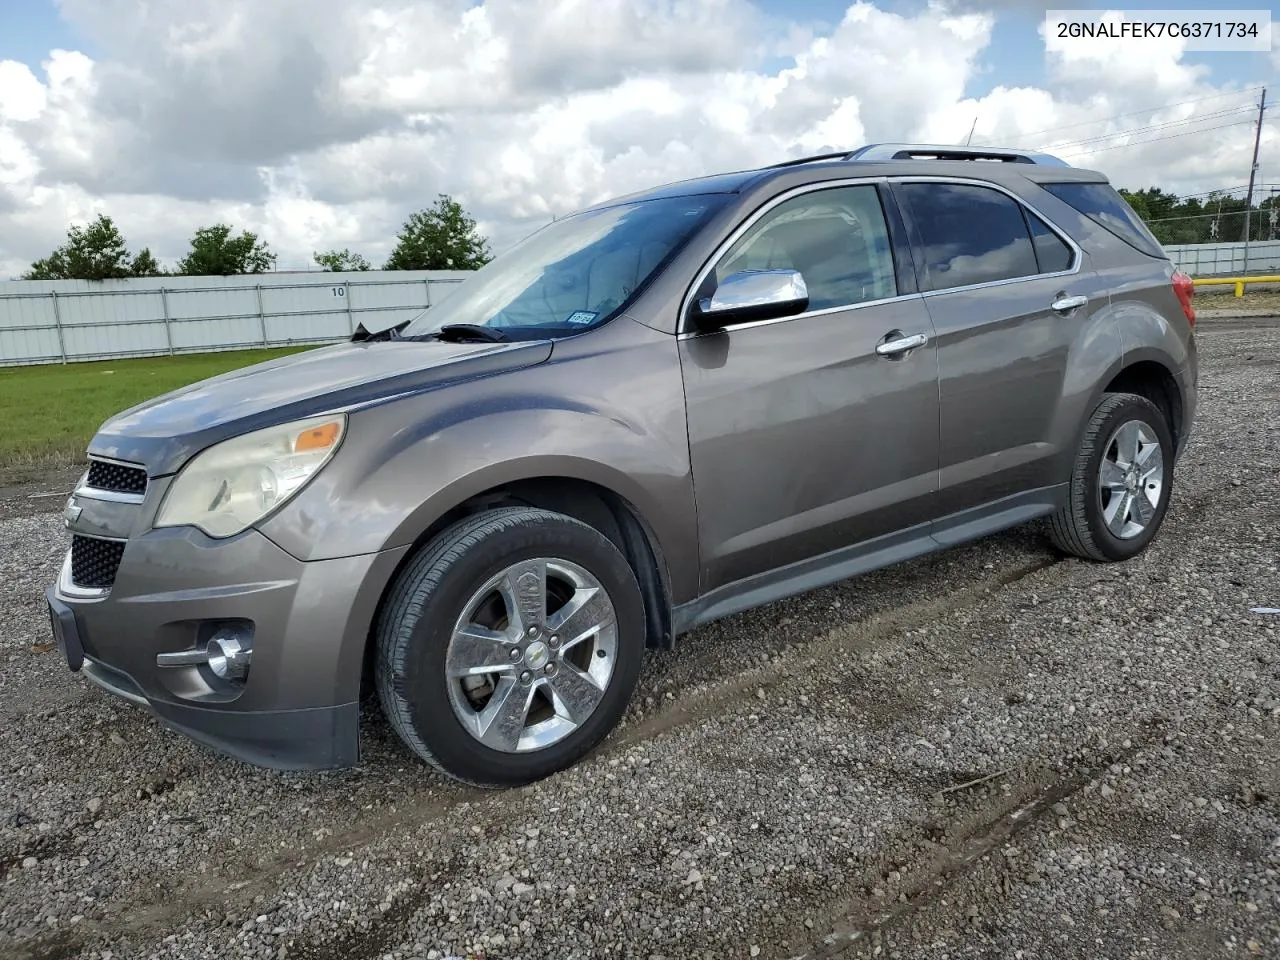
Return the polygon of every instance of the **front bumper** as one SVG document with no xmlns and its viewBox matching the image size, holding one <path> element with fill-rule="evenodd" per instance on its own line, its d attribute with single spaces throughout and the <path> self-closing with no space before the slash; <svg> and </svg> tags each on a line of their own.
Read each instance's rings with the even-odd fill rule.
<svg viewBox="0 0 1280 960">
<path fill-rule="evenodd" d="M 318 769 L 353 765 L 359 761 L 358 721 L 360 682 L 367 639 L 380 596 L 408 548 L 326 561 L 300 562 L 255 530 L 218 541 L 190 527 L 152 530 L 128 540 L 110 592 L 89 597 L 69 582 L 69 557 L 58 585 L 47 592 L 55 633 L 69 666 L 105 689 L 151 710 L 166 725 L 218 751 L 255 765 L 279 769 Z M 216 625 L 232 622 L 252 629 L 252 659 L 247 677 L 239 685 L 221 681 L 204 665 L 158 666 L 156 655 L 201 649 Z"/>
</svg>

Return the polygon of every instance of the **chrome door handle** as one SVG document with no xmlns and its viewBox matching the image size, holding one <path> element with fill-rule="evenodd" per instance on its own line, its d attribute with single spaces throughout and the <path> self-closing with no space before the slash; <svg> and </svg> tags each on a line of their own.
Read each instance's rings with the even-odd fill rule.
<svg viewBox="0 0 1280 960">
<path fill-rule="evenodd" d="M 1052 302 L 1051 309 L 1058 312 L 1067 312 L 1086 305 L 1089 297 L 1082 295 L 1066 297 L 1060 297 Z"/>
<path fill-rule="evenodd" d="M 875 348 L 876 353 L 883 357 L 892 356 L 903 353 L 922 346 L 928 343 L 929 337 L 921 332 L 913 335 L 902 337 L 878 344 Z"/>
</svg>

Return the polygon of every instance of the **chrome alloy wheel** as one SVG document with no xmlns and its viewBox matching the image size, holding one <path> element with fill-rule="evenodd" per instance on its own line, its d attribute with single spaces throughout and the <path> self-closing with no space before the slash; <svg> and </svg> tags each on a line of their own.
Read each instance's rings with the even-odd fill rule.
<svg viewBox="0 0 1280 960">
<path fill-rule="evenodd" d="M 568 560 L 541 558 L 516 562 L 491 578 L 472 595 L 452 631 L 445 659 L 449 697 L 455 714 L 470 735 L 492 749 L 508 753 L 536 751 L 556 743 L 583 725 L 601 702 L 614 671 L 618 639 L 614 606 L 600 582 L 584 568 Z"/>
<path fill-rule="evenodd" d="M 1114 431 L 1104 451 L 1100 468 L 1098 490 L 1100 498 L 1103 520 L 1111 534 L 1119 539 L 1130 539 L 1141 534 L 1154 519 L 1164 487 L 1165 477 L 1163 453 L 1159 440 L 1149 425 L 1139 420 L 1131 420 L 1122 424 Z"/>
</svg>

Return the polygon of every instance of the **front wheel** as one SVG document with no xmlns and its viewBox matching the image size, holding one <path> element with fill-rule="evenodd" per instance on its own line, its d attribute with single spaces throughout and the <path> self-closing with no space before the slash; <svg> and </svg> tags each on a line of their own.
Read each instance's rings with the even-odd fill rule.
<svg viewBox="0 0 1280 960">
<path fill-rule="evenodd" d="M 376 684 L 383 709 L 402 741 L 421 758 L 450 777 L 477 785 L 496 787 L 528 783 L 570 766 L 593 748 L 618 722 L 635 687 L 644 649 L 645 621 L 640 589 L 626 558 L 608 538 L 577 520 L 543 510 L 517 507 L 493 510 L 459 522 L 424 547 L 399 576 L 378 623 Z"/>
<path fill-rule="evenodd" d="M 1067 503 L 1052 518 L 1050 530 L 1054 543 L 1064 552 L 1095 561 L 1124 561 L 1142 552 L 1155 536 L 1166 514 L 1173 481 L 1174 443 L 1165 416 L 1152 402 L 1136 394 L 1105 394 L 1089 419 L 1069 484 Z"/>
</svg>

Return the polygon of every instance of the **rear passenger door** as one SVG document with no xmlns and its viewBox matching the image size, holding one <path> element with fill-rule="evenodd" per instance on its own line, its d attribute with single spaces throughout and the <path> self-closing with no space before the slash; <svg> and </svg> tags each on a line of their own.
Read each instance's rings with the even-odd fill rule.
<svg viewBox="0 0 1280 960">
<path fill-rule="evenodd" d="M 1058 424 L 1071 347 L 1093 312 L 1106 306 L 1105 291 L 1077 245 L 1014 195 L 987 182 L 914 177 L 893 183 L 907 221 L 924 296 L 937 335 L 940 409 L 940 514 L 946 516 L 1061 483 L 1062 437 L 1076 435 Z M 1017 500 L 1002 505 L 1017 510 Z"/>
</svg>

